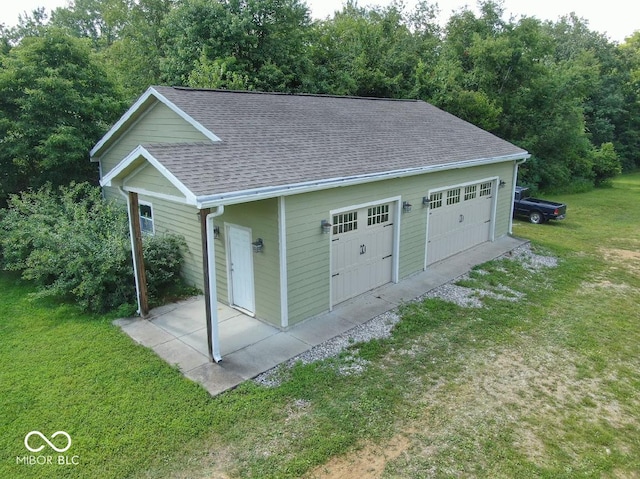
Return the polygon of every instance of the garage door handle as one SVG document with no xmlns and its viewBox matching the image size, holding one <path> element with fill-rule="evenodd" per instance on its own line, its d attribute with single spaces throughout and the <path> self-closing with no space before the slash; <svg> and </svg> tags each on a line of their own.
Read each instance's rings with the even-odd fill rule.
<svg viewBox="0 0 640 479">
<path fill-rule="evenodd" d="M 360 246 L 360 254 L 362 255 L 366 253 L 366 244 L 365 246 L 364 244 Z"/>
<path fill-rule="evenodd" d="M 464 220 L 464 215 L 461 214 L 460 217 L 459 222 L 463 222 Z"/>
<path fill-rule="evenodd" d="M 339 275 L 341 273 L 335 273 L 337 274 L 333 274 L 332 277 L 335 277 Z"/>
<path fill-rule="evenodd" d="M 391 254 L 389 255 L 388 255 L 382 258 L 383 260 L 388 258 L 392 257 L 392 254 Z"/>
</svg>

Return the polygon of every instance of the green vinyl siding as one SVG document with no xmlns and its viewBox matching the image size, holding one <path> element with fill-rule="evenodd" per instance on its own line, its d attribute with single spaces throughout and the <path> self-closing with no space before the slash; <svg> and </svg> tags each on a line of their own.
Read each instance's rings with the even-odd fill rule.
<svg viewBox="0 0 640 479">
<path fill-rule="evenodd" d="M 220 236 L 215 242 L 218 299 L 226 304 L 230 303 L 228 283 L 227 256 L 227 242 L 225 225 L 236 225 L 251 229 L 252 241 L 262 237 L 264 244 L 263 252 L 253 254 L 254 285 L 255 297 L 255 313 L 256 317 L 277 326 L 281 326 L 280 301 L 278 213 L 278 200 L 274 198 L 250 203 L 226 206 L 223 215 L 214 218 L 214 224 L 220 228 Z"/>
<path fill-rule="evenodd" d="M 139 194 L 139 200 L 151 204 L 153 211 L 153 216 L 155 235 L 160 235 L 170 233 L 182 236 L 187 244 L 187 250 L 183 252 L 183 261 L 182 274 L 186 282 L 204 291 L 204 284 L 200 226 L 198 212 L 195 207 Z"/>
<path fill-rule="evenodd" d="M 132 151 L 140 145 L 156 143 L 181 143 L 199 141 L 211 142 L 208 138 L 164 104 L 157 101 L 126 131 L 122 135 L 99 159 L 101 164 L 102 175 L 105 175 L 123 160 Z"/>
<path fill-rule="evenodd" d="M 147 165 L 136 173 L 133 177 L 124 182 L 123 186 L 135 190 L 144 190 L 150 192 L 158 193 L 175 197 L 181 200 L 185 200 L 185 195 L 172 184 L 153 166 L 147 163 Z"/>
<path fill-rule="evenodd" d="M 394 222 L 400 221 L 399 268 L 399 280 L 424 269 L 426 234 L 427 209 L 422 204 L 422 198 L 427 195 L 429 190 L 498 176 L 507 183 L 498 190 L 495 227 L 495 239 L 508 233 L 511 202 L 510 198 L 513 161 L 497 164 L 468 168 L 455 169 L 346 187 L 342 187 L 286 197 L 287 264 L 289 323 L 293 324 L 328 310 L 330 306 L 330 264 L 331 234 L 321 234 L 320 224 L 323 219 L 331 221 L 330 211 L 355 205 L 365 204 L 398 196 L 413 205 L 412 212 L 402 214 Z"/>
</svg>

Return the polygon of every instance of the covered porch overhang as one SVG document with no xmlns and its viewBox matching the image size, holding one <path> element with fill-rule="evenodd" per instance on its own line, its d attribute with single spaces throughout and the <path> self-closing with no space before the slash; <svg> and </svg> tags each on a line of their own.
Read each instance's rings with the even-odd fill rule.
<svg viewBox="0 0 640 479">
<path fill-rule="evenodd" d="M 150 197 L 181 204 L 191 205 L 197 208 L 196 196 L 170 172 L 143 146 L 138 146 L 101 180 L 101 186 L 116 187 L 127 201 L 128 218 L 132 247 L 132 254 L 139 315 L 144 319 L 152 317 L 149 310 L 145 268 L 142 247 L 142 235 L 138 213 L 139 195 Z M 215 208 L 197 209 L 201 231 L 202 262 L 204 275 L 204 305 L 206 320 L 208 355 L 210 361 L 220 362 L 221 358 L 218 330 L 218 304 L 215 267 L 215 251 L 213 218 L 224 213 L 224 205 L 219 205 Z M 139 179 L 149 168 L 160 174 L 166 181 L 156 190 L 149 190 Z"/>
</svg>

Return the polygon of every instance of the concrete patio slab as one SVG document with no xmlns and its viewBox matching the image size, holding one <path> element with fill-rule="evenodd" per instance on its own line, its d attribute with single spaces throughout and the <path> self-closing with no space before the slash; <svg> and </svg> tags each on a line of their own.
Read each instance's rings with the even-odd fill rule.
<svg viewBox="0 0 640 479">
<path fill-rule="evenodd" d="M 244 314 L 238 310 L 226 305 L 219 303 L 217 308 L 218 318 L 219 322 L 221 322 L 238 317 L 239 316 L 244 316 Z M 202 297 L 202 305 L 204 301 Z"/>
<path fill-rule="evenodd" d="M 206 327 L 202 327 L 194 331 L 189 334 L 180 337 L 181 342 L 182 341 L 200 353 L 208 357 L 208 350 L 207 331 Z M 204 308 L 204 303 L 202 307 Z"/>
<path fill-rule="evenodd" d="M 372 292 L 365 293 L 357 297 L 340 304 L 333 309 L 332 313 L 337 316 L 356 325 L 361 324 L 376 316 L 393 308 L 395 304 L 387 301 L 377 296 L 377 289 Z"/>
<path fill-rule="evenodd" d="M 354 327 L 354 323 L 331 313 L 327 313 L 302 323 L 289 330 L 288 334 L 312 346 L 319 344 L 347 331 Z"/>
<path fill-rule="evenodd" d="M 176 365 L 184 372 L 189 371 L 204 364 L 208 364 L 209 360 L 207 354 L 203 354 L 190 347 L 185 347 L 185 343 L 177 338 L 165 343 L 160 344 L 152 349 L 169 364 Z"/>
<path fill-rule="evenodd" d="M 137 319 L 137 320 L 121 328 L 137 342 L 148 347 L 152 347 L 172 340 L 176 337 L 149 321 L 142 319 Z"/>
<path fill-rule="evenodd" d="M 223 327 L 219 327 L 219 337 L 221 353 L 224 356 L 264 340 L 272 336 L 281 332 L 279 329 L 245 315 L 240 315 L 224 323 Z"/>
<path fill-rule="evenodd" d="M 202 385 L 210 394 L 214 396 L 233 388 L 242 383 L 245 379 L 233 373 L 226 370 L 222 365 L 209 362 L 184 373 L 186 377 Z"/>
<path fill-rule="evenodd" d="M 285 361 L 309 349 L 310 345 L 296 338 L 285 332 L 281 332 L 252 345 L 230 354 L 223 358 L 222 364 L 225 370 L 246 379 L 250 379 L 267 370 L 272 368 Z"/>
<path fill-rule="evenodd" d="M 505 237 L 491 243 L 486 243 L 430 266 L 428 270 L 404 279 L 397 284 L 390 283 L 338 305 L 330 312 L 324 313 L 283 331 L 260 321 L 226 305 L 218 304 L 220 346 L 223 359 L 221 363 L 209 363 L 204 298 L 200 296 L 152 310 L 149 319 L 127 318 L 113 321 L 137 342 L 154 350 L 162 358 L 171 364 L 177 364 L 186 377 L 203 385 L 210 394 L 215 395 L 232 388 L 247 380 L 355 327 L 460 276 L 466 273 L 474 266 L 491 260 L 527 242 L 517 238 Z"/>
<path fill-rule="evenodd" d="M 176 337 L 181 337 L 191 333 L 195 330 L 203 328 L 202 313 L 203 303 L 199 301 L 194 301 L 184 309 L 189 309 L 190 314 L 181 308 L 177 309 L 170 314 L 166 313 L 152 320 L 153 324 L 170 334 Z M 193 308 L 197 305 L 198 309 Z"/>
</svg>

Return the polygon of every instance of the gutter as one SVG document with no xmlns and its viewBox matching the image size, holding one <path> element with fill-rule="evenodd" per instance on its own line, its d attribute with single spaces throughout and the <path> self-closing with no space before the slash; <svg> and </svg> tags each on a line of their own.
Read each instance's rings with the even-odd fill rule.
<svg viewBox="0 0 640 479">
<path fill-rule="evenodd" d="M 132 223 L 135 219 L 130 218 L 130 199 L 128 194 L 123 190 L 122 186 L 118 186 L 117 189 L 120 194 L 125 198 L 127 205 L 127 210 L 128 224 L 132 251 L 132 255 L 134 255 L 135 247 L 135 240 L 133 228 Z M 138 308 L 137 309 L 137 314 L 141 316 L 141 297 L 140 286 L 138 276 L 137 263 L 135 259 L 136 258 L 132 258 L 133 262 L 135 284 L 136 290 L 136 296 Z"/>
<path fill-rule="evenodd" d="M 440 171 L 486 165 L 508 161 L 519 160 L 521 164 L 532 155 L 525 152 L 506 156 L 470 160 L 442 165 L 427 166 L 397 170 L 386 172 L 338 178 L 297 183 L 286 185 L 258 188 L 233 192 L 199 196 L 195 198 L 197 208 L 202 209 L 219 206 L 223 204 L 228 205 L 260 200 L 269 198 L 310 192 L 329 188 L 349 186 L 388 179 L 411 176 Z"/>
<path fill-rule="evenodd" d="M 511 204 L 509 221 L 508 234 L 513 236 L 513 225 L 514 203 L 515 191 L 517 180 L 518 173 L 518 169 L 519 165 L 525 163 L 526 161 L 531 155 L 527 155 L 526 157 L 519 160 L 514 163 L 514 169 L 512 183 L 511 200 Z"/>
<path fill-rule="evenodd" d="M 206 217 L 206 233 L 207 251 L 208 277 L 207 279 L 209 287 L 209 314 L 207 314 L 207 328 L 209 355 L 211 359 L 217 363 L 222 360 L 219 344 L 218 317 L 217 310 L 217 293 L 214 230 L 213 219 L 218 216 L 224 214 L 224 205 L 219 205 L 215 213 L 209 213 Z"/>
</svg>

